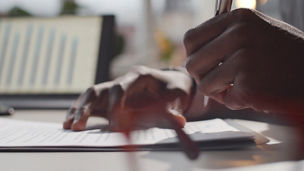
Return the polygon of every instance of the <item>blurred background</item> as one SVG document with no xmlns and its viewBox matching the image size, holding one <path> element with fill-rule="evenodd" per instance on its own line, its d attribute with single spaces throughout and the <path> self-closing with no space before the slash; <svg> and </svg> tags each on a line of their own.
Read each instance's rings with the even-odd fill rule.
<svg viewBox="0 0 304 171">
<path fill-rule="evenodd" d="M 116 54 L 111 66 L 111 77 L 114 78 L 126 72 L 134 65 L 145 65 L 158 68 L 183 65 L 185 57 L 184 49 L 182 43 L 183 34 L 189 29 L 209 19 L 214 15 L 215 5 L 215 0 L 0 0 L 0 15 L 3 17 L 29 16 L 42 17 L 53 17 L 61 15 L 70 15 L 91 16 L 109 14 L 115 15 L 118 36 L 116 39 Z M 280 0 L 234 0 L 233 8 L 247 7 L 260 10 L 275 18 L 282 19 L 278 5 Z"/>
<path fill-rule="evenodd" d="M 89 87 L 95 84 L 115 78 L 124 74 L 136 65 L 144 65 L 155 68 L 164 68 L 178 66 L 183 66 L 186 58 L 183 42 L 184 32 L 214 17 L 216 0 L 0 0 L 0 105 L 4 104 L 18 108 L 68 108 L 79 95 Z M 304 30 L 304 0 L 234 0 L 233 8 L 248 8 L 255 9 L 277 19 L 282 20 Z M 105 18 L 100 16 L 110 17 L 106 25 Z M 113 15 L 115 19 L 113 27 Z"/>
</svg>

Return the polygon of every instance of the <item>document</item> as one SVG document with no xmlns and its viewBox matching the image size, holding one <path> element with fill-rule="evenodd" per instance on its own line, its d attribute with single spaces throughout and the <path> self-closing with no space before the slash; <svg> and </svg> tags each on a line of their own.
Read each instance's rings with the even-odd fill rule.
<svg viewBox="0 0 304 171">
<path fill-rule="evenodd" d="M 155 145 L 169 145 L 173 148 L 172 144 L 178 144 L 178 139 L 176 138 L 176 134 L 174 130 L 157 128 L 152 128 L 144 130 L 133 131 L 131 135 L 131 141 L 127 141 L 123 134 L 99 129 L 82 131 L 80 132 L 74 132 L 67 130 L 63 130 L 61 124 L 54 123 L 36 122 L 24 121 L 9 119 L 0 119 L 0 150 L 7 149 L 43 149 L 45 150 L 54 148 L 61 149 L 75 148 L 82 149 L 95 148 L 104 149 L 108 148 L 115 149 L 128 145 L 138 145 L 144 147 L 148 147 L 152 148 Z M 247 132 L 243 132 L 230 125 L 222 119 L 214 119 L 212 120 L 200 121 L 187 123 L 184 129 L 185 132 L 190 135 L 193 140 L 197 142 L 224 142 L 234 140 L 233 144 L 239 144 L 235 142 L 249 141 L 253 143 L 253 134 Z"/>
</svg>

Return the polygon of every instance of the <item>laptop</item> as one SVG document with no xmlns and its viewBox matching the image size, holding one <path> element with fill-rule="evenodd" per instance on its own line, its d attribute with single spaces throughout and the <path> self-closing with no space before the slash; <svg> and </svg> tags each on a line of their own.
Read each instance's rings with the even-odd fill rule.
<svg viewBox="0 0 304 171">
<path fill-rule="evenodd" d="M 33 17 L 11 18 L 0 18 L 0 104 L 8 105 L 17 109 L 66 109 L 74 102 L 81 93 L 91 86 L 109 80 L 109 67 L 110 61 L 114 54 L 114 16 L 109 15 L 105 16 L 65 16 L 50 18 L 37 18 Z"/>
</svg>

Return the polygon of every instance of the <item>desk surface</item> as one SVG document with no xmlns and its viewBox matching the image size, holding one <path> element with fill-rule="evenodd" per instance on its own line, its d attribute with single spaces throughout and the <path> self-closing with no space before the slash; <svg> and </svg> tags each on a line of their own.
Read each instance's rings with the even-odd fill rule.
<svg viewBox="0 0 304 171">
<path fill-rule="evenodd" d="M 39 152 L 23 153 L 19 152 L 13 153 L 0 153 L 1 170 L 8 171 L 16 171 L 20 170 L 25 171 L 49 171 L 53 170 L 60 171 L 83 171 L 81 170 L 92 171 L 100 170 L 107 171 L 134 171 L 134 168 L 130 167 L 129 162 L 132 154 L 137 160 L 138 171 L 196 171 L 215 170 L 219 171 L 224 170 L 236 170 L 241 171 L 245 170 L 260 171 L 268 170 L 285 171 L 285 170 L 298 171 L 304 170 L 304 160 L 300 161 L 292 161 L 290 149 L 290 145 L 276 144 L 279 142 L 291 141 L 292 137 L 289 128 L 275 125 L 270 125 L 265 123 L 240 120 L 235 120 L 240 124 L 266 136 L 271 139 L 270 143 L 266 145 L 258 147 L 258 149 L 226 151 L 202 151 L 198 160 L 194 161 L 189 161 L 182 152 L 136 152 L 132 153 L 120 152 L 71 152 L 65 153 L 61 152 L 51 153 Z M 17 111 L 17 113 L 9 118 L 24 120 L 55 122 L 62 122 L 65 116 L 65 111 Z M 89 120 L 89 124 L 100 122 L 100 119 L 93 118 Z"/>
</svg>

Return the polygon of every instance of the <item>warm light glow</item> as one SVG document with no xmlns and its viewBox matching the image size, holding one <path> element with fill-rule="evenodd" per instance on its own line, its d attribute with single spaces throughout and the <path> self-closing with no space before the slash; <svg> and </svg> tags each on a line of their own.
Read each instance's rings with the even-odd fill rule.
<svg viewBox="0 0 304 171">
<path fill-rule="evenodd" d="M 256 7 L 256 0 L 236 0 L 235 3 L 236 3 L 236 7 L 239 8 L 246 8 L 255 9 Z"/>
</svg>

